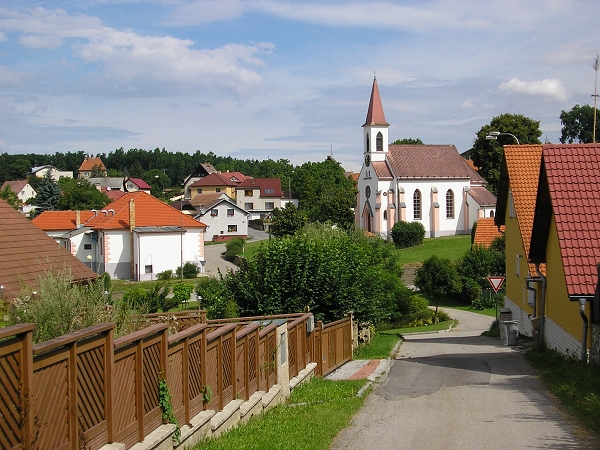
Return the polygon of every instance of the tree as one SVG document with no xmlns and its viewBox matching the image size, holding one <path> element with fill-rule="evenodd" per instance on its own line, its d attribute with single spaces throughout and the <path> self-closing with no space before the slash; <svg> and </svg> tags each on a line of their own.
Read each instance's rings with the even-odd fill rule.
<svg viewBox="0 0 600 450">
<path fill-rule="evenodd" d="M 306 224 L 308 219 L 305 213 L 298 209 L 293 203 L 290 202 L 286 204 L 284 208 L 275 208 L 272 213 L 272 220 L 273 224 L 270 228 L 272 235 L 276 237 L 282 237 L 288 235 L 293 235 L 298 230 L 303 228 Z"/>
<path fill-rule="evenodd" d="M 415 285 L 422 291 L 436 300 L 436 308 L 435 313 L 437 317 L 439 301 L 441 299 L 451 297 L 460 293 L 462 289 L 461 280 L 454 263 L 446 258 L 440 258 L 435 254 L 423 262 L 423 265 L 417 270 L 415 280 Z"/>
<path fill-rule="evenodd" d="M 561 111 L 560 117 L 562 126 L 560 143 L 592 143 L 593 139 L 593 128 L 594 108 L 589 105 L 582 105 L 577 104 L 569 111 Z M 600 136 L 598 136 L 595 141 L 600 143 Z"/>
<path fill-rule="evenodd" d="M 59 185 L 61 192 L 57 208 L 61 210 L 80 210 L 103 209 L 110 201 L 106 194 L 102 193 L 93 185 L 84 179 L 79 178 L 77 179 L 64 177 L 59 180 Z"/>
<path fill-rule="evenodd" d="M 161 170 L 157 169 L 153 169 L 143 173 L 142 179 L 151 186 L 151 195 L 157 198 L 162 198 L 165 190 L 171 186 L 171 181 L 169 177 L 166 173 Z"/>
<path fill-rule="evenodd" d="M 485 125 L 477 132 L 471 152 L 471 157 L 475 166 L 479 167 L 479 173 L 487 181 L 489 190 L 496 194 L 501 167 L 503 154 L 503 145 L 517 144 L 512 136 L 498 136 L 497 140 L 487 140 L 486 137 L 490 131 L 497 131 L 503 133 L 509 133 L 515 135 L 521 144 L 540 144 L 539 137 L 543 134 L 539 127 L 540 122 L 521 115 L 509 114 L 507 113 L 493 118 L 489 125 Z"/>
<path fill-rule="evenodd" d="M 106 172 L 100 165 L 96 164 L 92 167 L 91 173 L 91 177 L 94 178 L 104 177 Z"/>
<path fill-rule="evenodd" d="M 33 205 L 37 206 L 34 214 L 38 214 L 44 211 L 54 210 L 58 209 L 60 198 L 61 190 L 57 182 L 51 176 L 48 170 L 42 179 Z"/>
<path fill-rule="evenodd" d="M 399 139 L 393 142 L 392 145 L 424 145 L 423 141 L 421 140 L 422 139 L 409 137 L 410 138 L 407 138 Z"/>
<path fill-rule="evenodd" d="M 0 191 L 0 199 L 4 200 L 15 209 L 18 209 L 21 204 L 21 202 L 17 194 L 13 192 L 9 185 L 7 185 L 4 189 Z"/>
</svg>

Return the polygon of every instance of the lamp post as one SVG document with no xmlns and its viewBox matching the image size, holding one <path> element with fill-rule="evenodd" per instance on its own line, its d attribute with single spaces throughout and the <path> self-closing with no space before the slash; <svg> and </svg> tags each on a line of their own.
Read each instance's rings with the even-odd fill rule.
<svg viewBox="0 0 600 450">
<path fill-rule="evenodd" d="M 498 136 L 510 136 L 516 140 L 518 146 L 520 143 L 518 139 L 514 134 L 510 133 L 501 132 L 495 131 L 490 131 L 486 136 L 486 140 L 497 140 Z"/>
<path fill-rule="evenodd" d="M 93 260 L 91 253 L 88 253 L 87 257 L 86 255 L 86 259 L 89 263 L 89 266 L 92 271 L 92 258 Z"/>
</svg>

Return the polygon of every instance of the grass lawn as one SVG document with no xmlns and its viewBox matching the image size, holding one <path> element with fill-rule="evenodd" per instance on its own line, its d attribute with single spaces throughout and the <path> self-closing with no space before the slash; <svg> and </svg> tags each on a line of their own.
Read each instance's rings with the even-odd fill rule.
<svg viewBox="0 0 600 450">
<path fill-rule="evenodd" d="M 551 350 L 541 351 L 533 349 L 526 353 L 527 358 L 537 370 L 538 374 L 548 388 L 572 414 L 577 417 L 596 433 L 600 433 L 600 367 L 596 365 L 582 365 L 578 360 L 566 358 Z"/>
<path fill-rule="evenodd" d="M 254 417 L 245 425 L 234 429 L 215 439 L 206 440 L 193 447 L 194 450 L 239 450 L 288 449 L 308 450 L 329 449 L 331 443 L 340 430 L 348 426 L 352 417 L 363 404 L 364 397 L 357 397 L 358 392 L 367 380 L 331 381 L 313 377 L 309 382 L 294 389 L 287 403 L 276 407 L 259 416 Z"/>
<path fill-rule="evenodd" d="M 418 263 L 425 261 L 428 258 L 435 254 L 442 258 L 447 258 L 451 260 L 456 260 L 463 256 L 471 247 L 471 239 L 470 235 L 457 235 L 435 238 L 424 239 L 423 245 L 415 247 L 397 250 L 400 252 L 402 265 Z"/>
<path fill-rule="evenodd" d="M 258 251 L 261 246 L 265 241 L 250 241 L 246 240 L 244 244 L 244 257 L 249 258 L 251 258 Z"/>
<path fill-rule="evenodd" d="M 441 299 L 439 302 L 439 307 L 451 308 L 466 311 L 472 312 L 492 317 L 496 317 L 496 308 L 489 308 L 481 310 L 477 310 L 472 308 L 471 306 L 462 304 L 452 299 Z M 421 293 L 418 293 L 414 295 L 424 299 L 428 301 L 429 305 L 435 307 L 436 303 L 435 300 L 431 299 L 427 296 Z M 498 307 L 498 312 L 502 307 L 500 304 Z M 499 298 L 502 294 L 498 294 Z"/>
<path fill-rule="evenodd" d="M 457 321 L 455 320 L 449 320 L 426 326 L 393 329 L 381 331 L 381 334 L 388 335 L 401 335 L 420 332 L 432 332 L 437 331 L 446 330 L 452 325 L 456 325 Z"/>
<path fill-rule="evenodd" d="M 389 358 L 394 347 L 400 339 L 399 334 L 389 333 L 384 334 L 379 332 L 372 336 L 371 342 L 367 345 L 360 345 L 353 355 L 353 359 L 385 359 Z"/>
</svg>

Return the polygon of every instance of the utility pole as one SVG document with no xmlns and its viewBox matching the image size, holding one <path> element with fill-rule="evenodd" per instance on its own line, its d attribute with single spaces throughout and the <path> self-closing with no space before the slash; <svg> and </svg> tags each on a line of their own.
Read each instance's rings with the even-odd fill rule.
<svg viewBox="0 0 600 450">
<path fill-rule="evenodd" d="M 594 94 L 591 96 L 594 97 L 594 106 L 593 129 L 593 143 L 596 143 L 596 121 L 597 117 L 596 104 L 598 96 L 597 86 L 598 76 L 598 70 L 600 67 L 600 55 L 597 55 L 592 66 L 595 71 L 595 87 Z"/>
</svg>

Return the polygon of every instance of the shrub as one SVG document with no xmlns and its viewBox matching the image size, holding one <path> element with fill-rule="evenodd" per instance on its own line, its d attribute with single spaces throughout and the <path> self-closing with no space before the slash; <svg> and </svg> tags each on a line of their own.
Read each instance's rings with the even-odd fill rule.
<svg viewBox="0 0 600 450">
<path fill-rule="evenodd" d="M 146 290 L 142 288 L 138 287 L 134 287 L 127 290 L 124 294 L 122 299 L 130 308 L 137 309 L 141 308 L 146 309 L 147 304 L 148 294 Z"/>
<path fill-rule="evenodd" d="M 471 303 L 478 299 L 481 294 L 481 288 L 479 284 L 474 280 L 470 278 L 462 278 L 462 291 L 458 299 L 461 302 L 467 304 Z"/>
<path fill-rule="evenodd" d="M 151 289 L 146 289 L 137 287 L 131 288 L 124 293 L 122 301 L 131 308 L 139 310 L 146 313 L 154 313 L 159 311 L 157 310 L 167 311 L 178 304 L 171 305 L 173 300 L 166 298 L 170 291 L 170 286 L 158 283 Z"/>
<path fill-rule="evenodd" d="M 225 258 L 230 261 L 233 261 L 235 257 L 243 253 L 244 243 L 244 239 L 240 238 L 234 238 L 226 242 L 226 253 Z"/>
<path fill-rule="evenodd" d="M 425 234 L 425 230 L 423 226 L 420 222 L 409 222 L 399 221 L 394 224 L 391 233 L 394 244 L 399 248 L 405 248 L 417 246 L 422 244 Z"/>
<path fill-rule="evenodd" d="M 237 317 L 237 306 L 228 291 L 224 281 L 214 278 L 203 278 L 196 286 L 196 291 L 198 295 L 199 308 L 206 310 L 208 319 L 221 319 L 229 317 Z"/>
<path fill-rule="evenodd" d="M 184 283 L 178 283 L 173 286 L 173 301 L 176 302 L 175 307 L 181 303 L 187 303 L 189 300 L 191 295 L 194 290 L 194 286 L 192 284 Z"/>
<path fill-rule="evenodd" d="M 476 233 L 477 226 L 477 222 L 474 222 L 471 232 L 471 245 L 473 245 Z"/>
<path fill-rule="evenodd" d="M 495 296 L 488 296 L 482 293 L 482 294 L 478 296 L 472 300 L 471 305 L 474 310 L 482 310 L 490 308 L 494 308 L 496 305 L 496 301 Z"/>
<path fill-rule="evenodd" d="M 172 279 L 173 277 L 173 271 L 169 269 L 162 272 L 158 273 L 157 278 L 158 280 L 167 281 Z"/>
<path fill-rule="evenodd" d="M 199 267 L 195 264 L 191 262 L 186 262 L 183 267 L 183 278 L 196 278 L 199 272 Z M 179 279 L 181 276 L 181 266 L 176 269 L 176 274 Z"/>
</svg>

